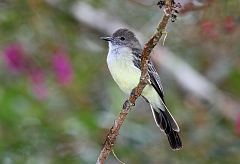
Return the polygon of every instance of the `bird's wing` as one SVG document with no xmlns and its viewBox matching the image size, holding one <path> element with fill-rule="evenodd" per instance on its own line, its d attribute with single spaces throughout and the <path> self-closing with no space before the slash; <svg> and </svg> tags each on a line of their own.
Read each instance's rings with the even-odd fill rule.
<svg viewBox="0 0 240 164">
<path fill-rule="evenodd" d="M 164 94 L 162 85 L 161 80 L 155 68 L 151 59 L 151 57 L 148 63 L 148 71 L 150 78 L 151 85 L 152 85 L 157 92 L 161 98 L 163 102 L 165 102 L 164 99 Z M 133 52 L 134 57 L 133 62 L 136 67 L 140 69 L 141 69 L 141 53 L 142 51 L 138 49 L 133 49 L 132 54 Z"/>
<path fill-rule="evenodd" d="M 160 78 L 160 77 L 157 72 L 154 66 L 152 61 L 151 60 L 150 58 L 148 66 L 148 71 L 150 78 L 150 80 L 151 84 L 158 93 L 164 103 L 165 103 L 164 98 L 164 93 L 162 85 Z"/>
</svg>

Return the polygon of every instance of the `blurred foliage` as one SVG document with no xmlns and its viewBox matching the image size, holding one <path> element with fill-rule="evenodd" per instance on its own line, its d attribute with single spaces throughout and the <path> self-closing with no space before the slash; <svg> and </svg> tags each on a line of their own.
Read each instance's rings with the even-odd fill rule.
<svg viewBox="0 0 240 164">
<path fill-rule="evenodd" d="M 98 38 L 103 34 L 98 31 L 78 22 L 71 14 L 70 9 L 77 1 L 59 0 L 59 9 L 42 0 L 1 0 L 0 5 L 0 110 L 0 163 L 7 164 L 17 163 L 38 164 L 59 163 L 94 163 L 97 157 L 107 131 L 120 109 L 125 97 L 114 83 L 109 74 L 106 63 L 107 45 Z M 181 135 L 183 140 L 184 148 L 180 151 L 171 151 L 166 138 L 156 127 L 146 104 L 140 100 L 121 130 L 119 138 L 115 147 L 115 151 L 119 158 L 127 163 L 239 163 L 240 159 L 240 123 L 229 120 L 197 100 L 182 91 L 170 75 L 166 74 L 163 69 L 161 73 L 166 94 L 167 104 L 178 121 L 182 130 Z M 165 44 L 173 51 L 200 72 L 234 100 L 239 100 L 240 92 L 240 68 L 239 51 L 240 39 L 239 4 L 238 0 L 214 0 L 209 7 L 195 11 L 188 11 L 178 16 L 177 23 L 169 23 L 169 34 Z M 161 16 L 158 8 L 154 5 L 157 1 L 148 1 L 148 5 L 143 5 L 141 0 L 120 1 L 116 0 L 109 1 L 99 0 L 81 0 L 99 9 L 103 9 L 110 14 L 147 34 L 151 35 Z M 117 163 L 112 155 L 107 163 Z"/>
</svg>

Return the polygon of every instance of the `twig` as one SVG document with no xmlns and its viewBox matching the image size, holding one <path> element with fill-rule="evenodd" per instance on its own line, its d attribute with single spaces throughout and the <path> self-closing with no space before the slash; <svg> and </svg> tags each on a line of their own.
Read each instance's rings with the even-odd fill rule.
<svg viewBox="0 0 240 164">
<path fill-rule="evenodd" d="M 196 6 L 193 2 L 185 3 L 187 4 L 183 5 L 182 9 L 180 11 L 181 14 L 184 14 L 191 11 L 197 11 L 202 10 L 210 6 L 211 4 L 212 6 L 213 1 L 211 0 L 207 0 L 206 2 L 201 5 Z"/>
<path fill-rule="evenodd" d="M 186 62 L 175 53 L 174 53 L 165 47 L 156 46 L 155 56 L 153 53 L 152 58 L 156 65 L 156 66 L 160 66 L 175 79 L 181 90 L 187 93 L 196 97 L 200 100 L 206 104 L 211 104 L 211 110 L 220 113 L 224 117 L 229 120 L 234 121 L 237 119 L 237 115 L 240 111 L 240 103 L 221 90 L 212 82 L 208 79 L 202 75 L 189 64 Z M 71 7 L 70 11 L 74 18 L 82 24 L 83 24 L 102 33 L 106 33 L 110 34 L 114 32 L 117 28 L 121 27 L 125 27 L 129 29 L 134 32 L 138 36 L 139 40 L 144 40 L 142 39 L 146 37 L 141 32 L 129 26 L 117 18 L 112 16 L 105 10 L 97 9 L 82 1 L 78 1 Z M 44 0 L 51 6 L 58 9 L 63 12 L 67 12 L 62 9 L 59 1 L 51 0 Z M 157 56 L 161 53 L 161 57 Z"/>
<path fill-rule="evenodd" d="M 165 47 L 156 46 L 155 53 L 151 56 L 157 67 L 159 64 L 171 77 L 175 79 L 177 83 L 181 90 L 189 94 L 194 96 L 200 100 L 206 105 L 206 103 L 212 105 L 211 110 L 220 114 L 225 118 L 231 121 L 235 121 L 237 119 L 237 115 L 240 111 L 240 103 L 218 88 L 217 86 L 202 75 L 189 64 L 170 50 Z M 117 18 L 112 16 L 105 10 L 93 8 L 92 6 L 87 3 L 81 1 L 77 1 L 69 10 L 70 14 L 79 22 L 87 26 L 88 27 L 98 31 L 98 32 L 111 34 L 115 30 L 120 27 L 125 27 L 131 29 L 138 37 L 142 41 L 145 37 L 145 35 L 142 35 L 143 33 L 129 26 Z M 62 9 L 60 1 L 50 0 L 45 0 L 50 6 L 63 12 L 67 12 Z M 161 57 L 158 55 L 161 54 Z"/>
<path fill-rule="evenodd" d="M 117 156 L 114 151 L 113 149 L 112 152 L 112 153 L 117 160 L 122 164 L 127 164 L 123 162 L 117 157 Z"/>
<path fill-rule="evenodd" d="M 206 102 L 212 106 L 210 109 L 220 114 L 225 118 L 231 121 L 235 121 L 237 119 L 237 115 L 240 111 L 240 103 L 221 90 L 212 82 L 202 75 L 189 64 L 186 62 L 175 53 L 165 47 L 156 46 L 154 55 L 152 53 L 152 58 L 156 65 L 157 66 L 161 66 L 171 77 L 175 79 L 177 83 L 181 90 L 189 94 L 194 96 L 200 100 L 206 105 Z M 117 18 L 112 16 L 105 10 L 93 8 L 92 6 L 87 3 L 81 1 L 77 1 L 69 10 L 69 14 L 73 16 L 76 20 L 82 24 L 86 25 L 88 27 L 98 31 L 98 32 L 110 34 L 114 32 L 117 28 L 121 27 L 125 27 L 131 29 L 138 36 L 139 40 L 143 40 L 145 37 L 143 33 L 129 26 Z M 50 6 L 63 12 L 67 11 L 62 9 L 60 1 L 50 0 L 45 0 Z M 161 54 L 161 57 L 158 55 Z"/>
<path fill-rule="evenodd" d="M 132 91 L 128 100 L 126 100 L 120 113 L 116 120 L 115 119 L 114 124 L 108 133 L 103 147 L 98 158 L 97 163 L 98 164 L 104 164 L 105 161 L 109 155 L 110 151 L 111 152 L 116 141 L 116 139 L 119 133 L 119 131 L 127 115 L 130 111 L 131 110 L 131 106 L 134 106 L 135 102 L 137 99 L 141 94 L 143 90 L 148 83 L 149 79 L 148 71 L 148 63 L 150 55 L 151 52 L 158 42 L 162 35 L 165 30 L 167 24 L 170 17 L 170 13 L 165 13 L 162 19 L 157 28 L 157 31 L 145 45 L 142 53 L 141 60 L 141 74 L 140 81 L 137 86 Z M 172 4 L 171 0 L 166 0 L 166 6 L 165 4 L 166 11 L 167 11 L 171 12 Z"/>
</svg>

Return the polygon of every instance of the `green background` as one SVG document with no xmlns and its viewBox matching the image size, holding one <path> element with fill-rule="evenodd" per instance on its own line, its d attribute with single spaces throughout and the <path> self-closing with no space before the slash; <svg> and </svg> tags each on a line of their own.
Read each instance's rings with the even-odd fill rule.
<svg viewBox="0 0 240 164">
<path fill-rule="evenodd" d="M 95 163 L 102 146 L 106 134 L 120 110 L 126 97 L 117 86 L 111 77 L 106 64 L 107 44 L 98 38 L 107 35 L 104 31 L 77 20 L 72 13 L 72 8 L 79 2 L 92 6 L 96 11 L 100 10 L 117 20 L 121 20 L 131 27 L 141 31 L 148 39 L 152 35 L 161 16 L 162 11 L 155 5 L 157 1 L 129 0 L 118 1 L 90 0 L 71 1 L 63 0 L 56 1 L 28 0 L 2 0 L 0 4 L 0 163 L 7 164 L 18 164 L 25 163 L 29 164 L 76 163 Z M 165 163 L 169 164 L 204 163 L 240 163 L 240 114 L 233 119 L 228 117 L 215 106 L 210 105 L 198 98 L 193 96 L 178 83 L 174 76 L 159 66 L 164 87 L 166 100 L 170 110 L 178 122 L 181 129 L 181 136 L 184 147 L 179 151 L 171 151 L 164 133 L 160 133 L 153 120 L 152 115 L 146 103 L 140 99 L 129 115 L 120 132 L 114 151 L 121 160 L 127 163 L 148 163 L 152 164 Z M 174 23 L 170 22 L 165 46 L 208 80 L 227 97 L 226 107 L 220 106 L 227 112 L 233 112 L 227 108 L 238 104 L 240 99 L 240 27 L 239 0 L 214 0 L 210 6 L 196 11 L 191 11 L 178 15 L 178 20 Z M 6 57 L 7 49 L 14 49 L 14 45 L 21 47 L 16 53 L 22 53 L 24 57 L 23 67 L 11 68 Z M 52 62 L 53 58 L 60 50 L 65 57 L 64 61 L 70 71 L 62 74 L 56 71 Z M 111 154 L 107 163 L 119 163 Z M 35 73 L 40 73 L 40 80 L 33 80 Z M 44 92 L 34 90 L 34 87 L 40 87 Z M 70 79 L 61 82 L 67 77 L 70 73 Z M 240 105 L 235 108 L 239 111 Z M 48 2 L 57 2 L 52 4 Z"/>
</svg>

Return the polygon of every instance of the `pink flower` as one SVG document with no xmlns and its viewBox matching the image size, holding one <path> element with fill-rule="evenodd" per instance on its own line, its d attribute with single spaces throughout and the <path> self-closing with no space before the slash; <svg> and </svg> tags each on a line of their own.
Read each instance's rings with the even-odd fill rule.
<svg viewBox="0 0 240 164">
<path fill-rule="evenodd" d="M 42 83 L 37 84 L 33 83 L 32 86 L 32 91 L 34 95 L 35 95 L 37 99 L 42 100 L 46 99 L 48 95 L 48 92 L 46 86 Z"/>
<path fill-rule="evenodd" d="M 22 73 L 21 75 L 30 80 L 33 93 L 37 98 L 41 100 L 46 98 L 47 96 L 47 88 L 45 85 L 45 77 L 44 73 L 41 69 L 37 67 L 33 60 L 27 56 L 24 55 L 24 52 L 22 46 L 18 43 L 15 43 L 8 45 L 4 51 L 5 58 L 8 66 L 8 67 L 14 71 Z"/>
<path fill-rule="evenodd" d="M 233 17 L 231 16 L 227 16 L 224 21 L 224 26 L 225 30 L 229 33 L 233 32 L 235 27 L 235 23 Z"/>
<path fill-rule="evenodd" d="M 204 37 L 211 39 L 216 39 L 218 36 L 218 32 L 216 30 L 216 26 L 215 22 L 214 22 L 210 20 L 206 20 L 202 22 L 201 25 L 201 29 Z"/>
<path fill-rule="evenodd" d="M 23 50 L 20 44 L 16 43 L 15 43 L 8 45 L 4 51 L 4 55 L 5 55 L 6 62 L 9 68 L 15 71 L 18 71 L 19 72 L 24 70 L 25 64 L 25 59 Z"/>
<path fill-rule="evenodd" d="M 58 80 L 60 84 L 65 85 L 69 84 L 73 79 L 73 71 L 70 60 L 66 53 L 64 51 L 60 50 L 58 50 L 54 55 L 52 59 L 53 68 L 57 77 Z"/>
<path fill-rule="evenodd" d="M 45 76 L 43 72 L 39 69 L 34 69 L 30 71 L 29 77 L 32 84 L 32 89 L 33 93 L 38 99 L 42 100 L 46 98 L 48 94 L 47 89 L 47 87 L 45 85 Z"/>
<path fill-rule="evenodd" d="M 35 69 L 37 68 L 30 70 L 30 75 L 29 75 L 32 82 L 35 83 L 40 84 L 38 83 L 43 83 L 44 81 L 45 80 L 43 71 L 42 71 L 39 69 Z"/>
<path fill-rule="evenodd" d="M 235 124 L 235 133 L 240 136 L 240 112 L 237 116 Z"/>
</svg>

